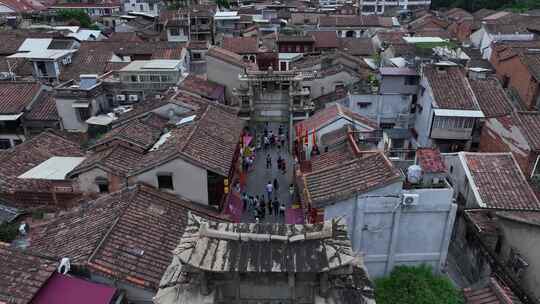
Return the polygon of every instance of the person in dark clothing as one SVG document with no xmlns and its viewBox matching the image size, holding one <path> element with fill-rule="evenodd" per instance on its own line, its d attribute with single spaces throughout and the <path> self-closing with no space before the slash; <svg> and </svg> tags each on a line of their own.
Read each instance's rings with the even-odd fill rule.
<svg viewBox="0 0 540 304">
<path fill-rule="evenodd" d="M 275 191 L 278 191 L 279 189 L 279 184 L 277 178 L 275 178 L 273 182 L 273 186 Z"/>
<path fill-rule="evenodd" d="M 273 207 L 272 201 L 270 201 L 267 203 L 268 211 L 268 215 L 270 216 L 274 215 L 273 214 L 272 206 Z"/>
<path fill-rule="evenodd" d="M 272 167 L 272 159 L 270 155 L 271 154 L 267 154 L 266 161 L 266 167 L 267 169 L 271 169 Z"/>
<path fill-rule="evenodd" d="M 264 201 L 261 201 L 259 211 L 259 215 L 261 220 L 264 220 L 266 211 L 265 208 L 266 208 L 265 203 Z"/>
<path fill-rule="evenodd" d="M 273 207 L 273 213 L 275 217 L 276 215 L 276 218 L 279 214 L 279 209 L 280 205 L 278 200 L 276 197 L 272 203 Z"/>
<path fill-rule="evenodd" d="M 277 168 L 280 169 L 281 169 L 282 161 L 283 163 L 283 157 L 282 159 L 281 155 L 278 154 L 278 157 L 276 161 L 277 165 Z"/>
<path fill-rule="evenodd" d="M 284 131 L 283 125 L 280 125 L 278 129 L 278 135 L 282 135 L 283 133 L 283 129 Z"/>
</svg>

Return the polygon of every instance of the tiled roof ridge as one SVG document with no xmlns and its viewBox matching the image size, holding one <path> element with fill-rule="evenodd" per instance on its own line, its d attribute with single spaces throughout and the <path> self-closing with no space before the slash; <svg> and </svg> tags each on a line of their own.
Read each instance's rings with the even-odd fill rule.
<svg viewBox="0 0 540 304">
<path fill-rule="evenodd" d="M 371 158 L 381 154 L 383 153 L 380 151 L 362 151 L 362 153 L 371 154 L 373 154 L 365 157 L 355 157 L 352 159 L 345 162 L 334 164 L 332 165 L 316 171 L 307 172 L 303 174 L 304 177 L 315 174 L 318 174 L 333 170 L 333 169 L 348 165 L 357 162 L 366 160 L 366 158 Z"/>
<path fill-rule="evenodd" d="M 160 190 L 146 183 L 142 182 L 138 182 L 135 186 L 138 191 L 146 193 L 146 194 L 160 198 L 172 204 L 179 205 L 191 211 L 199 212 L 203 213 L 207 216 L 211 217 L 215 219 L 223 220 L 226 217 L 219 217 L 218 210 L 206 209 L 204 205 L 200 205 L 197 203 L 189 199 L 177 194 L 168 193 Z M 215 214 L 210 214 L 211 212 L 215 212 Z"/>
<path fill-rule="evenodd" d="M 178 152 L 184 154 L 184 151 L 194 134 L 199 128 L 200 127 L 200 123 L 206 116 L 209 110 L 210 106 L 211 105 L 208 105 L 205 110 L 202 114 L 200 118 L 195 122 L 194 126 L 190 131 L 190 132 L 182 144 Z"/>
</svg>

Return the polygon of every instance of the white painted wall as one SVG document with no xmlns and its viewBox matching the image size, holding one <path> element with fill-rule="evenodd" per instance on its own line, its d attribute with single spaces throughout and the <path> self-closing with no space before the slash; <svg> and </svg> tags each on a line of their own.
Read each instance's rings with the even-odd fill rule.
<svg viewBox="0 0 540 304">
<path fill-rule="evenodd" d="M 430 133 L 433 117 L 433 111 L 432 106 L 434 98 L 431 88 L 426 78 L 421 79 L 421 86 L 425 88 L 424 95 L 419 94 L 418 99 L 418 105 L 422 105 L 422 112 L 419 112 L 419 108 L 417 108 L 415 124 L 415 129 L 418 135 L 417 142 L 418 147 L 432 147 L 432 142 L 430 138 Z"/>
<path fill-rule="evenodd" d="M 136 181 L 145 182 L 157 188 L 158 184 L 157 177 L 158 173 L 172 173 L 174 189 L 169 191 L 200 204 L 208 205 L 208 192 L 207 171 L 199 167 L 193 165 L 179 158 L 176 159 L 148 171 L 141 173 L 134 177 Z"/>
<path fill-rule="evenodd" d="M 387 186 L 371 191 L 333 205 L 325 207 L 325 220 L 343 216 L 347 223 L 354 250 L 364 255 L 364 261 L 371 276 L 378 277 L 386 275 L 397 265 L 411 265 L 428 264 L 439 272 L 445 263 L 457 206 L 452 203 L 453 188 L 437 189 L 418 189 L 406 192 L 419 193 L 420 200 L 417 206 L 405 207 L 401 206 L 402 183 L 397 182 Z"/>
<path fill-rule="evenodd" d="M 77 179 L 77 183 L 80 191 L 84 193 L 98 193 L 99 191 L 98 185 L 94 182 L 98 176 L 108 180 L 108 173 L 103 170 L 99 168 L 95 168 L 85 172 L 78 175 Z"/>
<path fill-rule="evenodd" d="M 71 131 L 86 132 L 87 126 L 85 122 L 80 121 L 77 114 L 72 106 L 75 100 L 69 99 L 56 98 L 56 107 L 63 126 L 65 130 Z"/>
</svg>

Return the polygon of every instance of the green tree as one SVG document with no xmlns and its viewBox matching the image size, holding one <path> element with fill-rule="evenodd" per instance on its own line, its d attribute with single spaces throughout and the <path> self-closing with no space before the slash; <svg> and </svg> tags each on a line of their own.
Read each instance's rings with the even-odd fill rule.
<svg viewBox="0 0 540 304">
<path fill-rule="evenodd" d="M 70 21 L 75 20 L 80 26 L 84 28 L 88 28 L 92 27 L 92 21 L 90 17 L 84 10 L 80 9 L 63 9 L 59 11 L 58 12 L 58 16 L 64 21 Z"/>
<path fill-rule="evenodd" d="M 3 242 L 9 243 L 15 239 L 17 237 L 18 233 L 18 225 L 15 223 L 6 223 L 8 222 L 0 224 L 0 241 Z"/>
<path fill-rule="evenodd" d="M 448 279 L 442 276 L 433 274 L 432 268 L 426 265 L 422 265 L 417 267 L 403 266 L 396 266 L 389 276 L 375 280 L 376 287 L 375 294 L 377 304 L 393 304 L 397 303 L 402 304 L 460 304 L 464 303 L 463 298 L 460 291 L 456 289 Z"/>
</svg>

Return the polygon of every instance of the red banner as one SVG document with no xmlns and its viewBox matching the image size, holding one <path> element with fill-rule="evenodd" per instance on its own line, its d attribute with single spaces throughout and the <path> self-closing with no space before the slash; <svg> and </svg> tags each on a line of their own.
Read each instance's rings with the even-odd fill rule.
<svg viewBox="0 0 540 304">
<path fill-rule="evenodd" d="M 240 222 L 243 212 L 243 203 L 241 199 L 240 194 L 234 191 L 232 191 L 228 196 L 226 206 L 224 210 L 224 213 L 230 216 L 231 220 L 235 222 Z"/>
</svg>

